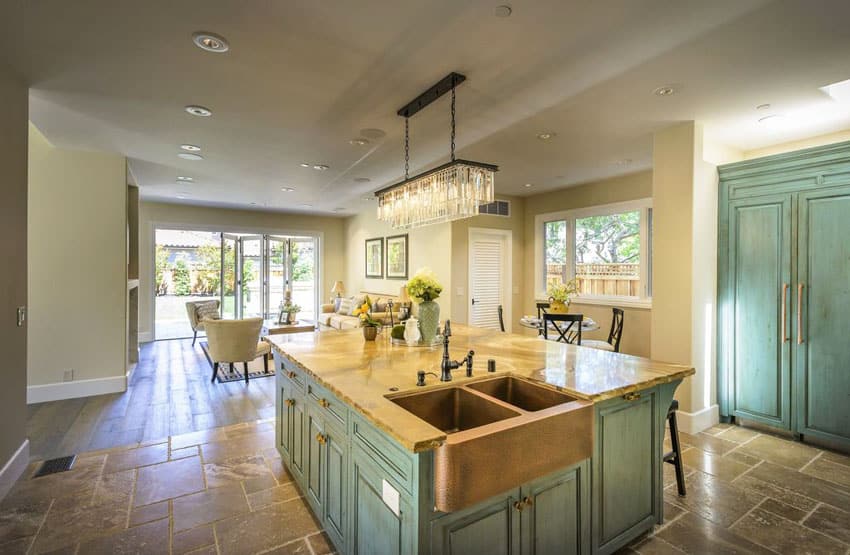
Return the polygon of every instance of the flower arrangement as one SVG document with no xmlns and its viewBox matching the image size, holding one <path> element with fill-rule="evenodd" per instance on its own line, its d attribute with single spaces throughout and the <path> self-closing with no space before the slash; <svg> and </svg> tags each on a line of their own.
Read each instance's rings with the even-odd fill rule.
<svg viewBox="0 0 850 555">
<path fill-rule="evenodd" d="M 378 327 L 382 326 L 382 322 L 373 318 L 371 312 L 371 307 L 368 298 L 360 308 L 355 309 L 354 314 L 355 315 L 359 316 L 361 327 Z"/>
<path fill-rule="evenodd" d="M 443 289 L 437 280 L 436 275 L 428 268 L 422 268 L 407 282 L 407 291 L 409 296 L 418 303 L 433 301 L 439 297 Z"/>
<path fill-rule="evenodd" d="M 565 304 L 569 304 L 571 297 L 578 293 L 577 283 L 575 279 L 562 283 L 551 284 L 547 290 L 548 297 L 553 301 Z"/>
<path fill-rule="evenodd" d="M 280 311 L 283 313 L 297 313 L 301 311 L 300 305 L 294 304 L 285 304 L 281 306 Z"/>
</svg>

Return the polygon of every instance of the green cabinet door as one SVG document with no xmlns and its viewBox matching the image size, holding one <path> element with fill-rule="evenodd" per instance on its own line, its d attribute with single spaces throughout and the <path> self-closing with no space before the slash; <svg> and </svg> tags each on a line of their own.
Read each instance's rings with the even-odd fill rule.
<svg viewBox="0 0 850 555">
<path fill-rule="evenodd" d="M 305 485 L 305 462 L 306 446 L 305 444 L 306 410 L 304 399 L 302 395 L 295 394 L 295 388 L 293 388 L 293 402 L 289 409 L 289 415 L 290 425 L 289 429 L 291 450 L 290 457 L 290 464 L 289 468 L 295 479 L 303 488 Z"/>
<path fill-rule="evenodd" d="M 727 367 L 730 371 L 727 395 L 731 400 L 731 415 L 786 429 L 791 429 L 790 350 L 790 328 L 792 195 L 786 194 L 729 201 L 729 237 L 727 285 L 729 308 L 723 311 L 728 334 Z"/>
<path fill-rule="evenodd" d="M 589 553 L 589 497 L 587 493 L 588 483 L 588 463 L 585 462 L 578 466 L 542 479 L 522 487 L 521 494 L 524 505 L 521 529 L 523 555 L 568 555 Z"/>
<path fill-rule="evenodd" d="M 850 329 L 850 185 L 817 191 L 800 193 L 798 200 L 798 248 L 797 281 L 794 288 L 794 302 L 795 325 L 794 334 L 797 417 L 797 431 L 802 434 L 814 436 L 834 442 L 846 449 L 850 449 Z"/>
<path fill-rule="evenodd" d="M 321 416 L 309 405 L 306 412 L 306 436 L 304 440 L 306 456 L 304 477 L 305 495 L 315 514 L 324 515 L 324 492 L 325 482 L 324 478 L 326 461 L 326 445 L 324 424 Z"/>
<path fill-rule="evenodd" d="M 347 498 L 347 475 L 348 447 L 344 432 L 325 421 L 325 450 L 326 458 L 324 466 L 326 470 L 324 488 L 325 493 L 323 523 L 326 531 L 340 550 L 344 552 L 346 532 Z"/>
<path fill-rule="evenodd" d="M 351 488 L 351 509 L 348 548 L 349 553 L 360 555 L 411 555 L 416 553 L 416 518 L 413 508 L 414 503 L 410 495 L 404 492 L 396 482 L 389 478 L 389 473 L 362 449 L 353 444 L 351 448 Z M 394 502 L 396 493 L 398 501 Z"/>
<path fill-rule="evenodd" d="M 652 388 L 600 403 L 596 408 L 597 416 L 596 438 L 592 463 L 592 490 L 594 511 L 592 529 L 595 552 L 612 552 L 643 532 L 656 521 L 656 497 L 661 491 L 658 466 L 660 462 L 661 442 L 657 420 L 657 388 Z"/>
<path fill-rule="evenodd" d="M 275 405 L 277 409 L 276 434 L 276 447 L 281 456 L 283 462 L 288 466 L 291 460 L 291 452 L 290 443 L 291 439 L 290 428 L 291 424 L 289 406 L 286 401 L 291 397 L 287 382 L 278 370 L 276 373 L 276 388 Z"/>
<path fill-rule="evenodd" d="M 436 555 L 456 555 L 477 554 L 500 555 L 521 554 L 520 533 L 521 519 L 520 490 L 516 489 L 504 496 L 500 496 L 470 508 L 445 515 L 431 522 L 431 554 Z"/>
</svg>

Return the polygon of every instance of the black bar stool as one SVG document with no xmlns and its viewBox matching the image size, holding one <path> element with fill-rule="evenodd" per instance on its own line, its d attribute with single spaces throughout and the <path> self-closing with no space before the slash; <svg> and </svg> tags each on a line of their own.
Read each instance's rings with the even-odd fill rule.
<svg viewBox="0 0 850 555">
<path fill-rule="evenodd" d="M 675 469 L 678 492 L 679 496 L 685 496 L 686 492 L 683 465 L 681 458 L 681 446 L 679 440 L 676 413 L 679 407 L 678 401 L 674 399 L 669 408 L 667 414 L 667 418 L 670 430 L 672 450 L 664 454 L 663 461 L 673 465 Z"/>
</svg>

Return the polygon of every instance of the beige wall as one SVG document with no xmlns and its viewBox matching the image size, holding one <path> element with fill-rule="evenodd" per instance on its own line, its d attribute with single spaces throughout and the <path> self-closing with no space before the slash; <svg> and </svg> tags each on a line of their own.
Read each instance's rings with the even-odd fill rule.
<svg viewBox="0 0 850 555">
<path fill-rule="evenodd" d="M 506 328 L 516 333 L 520 329 L 518 321 L 522 314 L 522 293 L 524 289 L 524 274 L 523 270 L 525 241 L 524 240 L 524 200 L 519 197 L 500 196 L 496 199 L 511 201 L 510 217 L 483 215 L 452 222 L 452 254 L 451 277 L 452 289 L 449 293 L 452 297 L 452 321 L 467 323 L 470 304 L 469 289 L 469 228 L 499 229 L 511 231 L 512 259 L 511 277 L 512 283 L 511 290 L 506 292 L 508 306 L 504 306 L 507 315 L 510 311 L 510 329 L 506 321 Z"/>
<path fill-rule="evenodd" d="M 524 248 L 522 314 L 535 314 L 536 285 L 534 281 L 534 265 L 535 215 L 547 213 L 652 197 L 652 171 L 644 171 L 535 195 L 524 198 L 525 212 L 523 226 Z M 650 353 L 650 309 L 626 307 L 621 352 L 649 357 Z M 587 334 L 587 338 L 606 339 L 612 316 L 611 307 L 573 302 L 570 311 L 583 313 L 598 322 L 601 327 L 599 331 Z M 525 330 L 525 333 L 537 333 L 532 330 Z"/>
<path fill-rule="evenodd" d="M 27 144 L 28 98 L 27 86 L 4 68 L 0 66 L 0 190 L 2 194 L 0 205 L 0 254 L 4 268 L 0 275 L 0 333 L 0 350 L 3 354 L 1 375 L 3 383 L 0 389 L 0 419 L 3 427 L 0 436 L 0 469 L 5 468 L 15 453 L 20 454 L 0 478 L 0 500 L 27 463 L 28 451 L 18 452 L 26 440 L 26 378 L 27 326 L 18 327 L 15 318 L 16 308 L 27 304 Z"/>
<path fill-rule="evenodd" d="M 452 262 L 451 258 L 452 240 L 452 223 L 443 223 L 406 231 L 395 230 L 388 224 L 377 220 L 374 207 L 345 219 L 344 229 L 346 252 L 346 268 L 344 281 L 347 295 L 362 290 L 397 295 L 407 280 L 365 278 L 365 239 L 392 236 L 407 233 L 409 253 L 408 266 L 408 278 L 421 268 L 429 266 L 445 289 L 438 301 L 441 311 L 441 320 L 451 315 L 452 297 L 450 293 L 452 280 Z"/>
<path fill-rule="evenodd" d="M 334 281 L 344 274 L 345 260 L 345 249 L 343 237 L 343 219 L 339 218 L 257 211 L 194 206 L 179 204 L 142 202 L 139 208 L 139 255 L 140 289 L 139 328 L 141 340 L 150 341 L 153 337 L 153 308 L 154 304 L 153 283 L 154 226 L 183 228 L 190 229 L 195 225 L 199 229 L 242 232 L 293 234 L 319 232 L 322 252 L 319 264 L 321 279 L 319 296 L 320 301 L 328 297 Z"/>
<path fill-rule="evenodd" d="M 789 142 L 760 149 L 756 149 L 749 151 L 743 152 L 743 159 L 750 159 L 793 151 L 846 141 L 850 141 L 850 130 L 846 130 L 837 132 L 813 137 L 797 141 Z"/>
<path fill-rule="evenodd" d="M 124 157 L 114 154 L 66 150 L 52 147 L 34 126 L 29 127 L 29 249 L 29 292 L 28 385 L 35 386 L 63 383 L 65 370 L 74 370 L 73 381 L 110 379 L 110 390 L 125 390 L 126 354 L 126 162 Z"/>
</svg>

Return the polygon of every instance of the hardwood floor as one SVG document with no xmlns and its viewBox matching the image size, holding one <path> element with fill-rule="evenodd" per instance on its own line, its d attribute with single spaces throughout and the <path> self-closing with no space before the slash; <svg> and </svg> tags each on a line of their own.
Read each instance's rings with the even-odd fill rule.
<svg viewBox="0 0 850 555">
<path fill-rule="evenodd" d="M 242 382 L 210 383 L 211 369 L 199 345 L 192 347 L 190 339 L 153 342 L 141 345 L 140 360 L 127 391 L 122 393 L 36 404 L 28 406 L 27 432 L 30 439 L 31 459 L 42 459 L 111 447 L 144 443 L 180 434 L 266 418 L 274 417 L 274 378 L 255 379 L 247 386 Z"/>
</svg>

